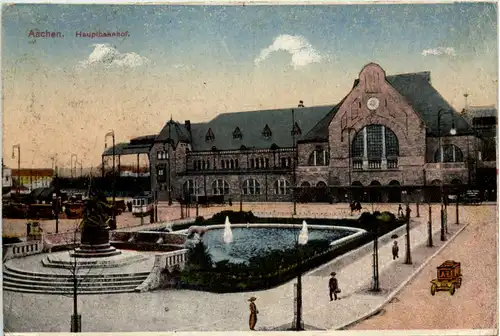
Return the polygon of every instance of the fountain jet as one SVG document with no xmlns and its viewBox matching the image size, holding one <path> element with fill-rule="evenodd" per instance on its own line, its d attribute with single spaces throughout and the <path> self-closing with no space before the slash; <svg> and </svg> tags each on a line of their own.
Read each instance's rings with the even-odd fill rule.
<svg viewBox="0 0 500 336">
<path fill-rule="evenodd" d="M 308 230 L 306 221 L 304 220 L 302 224 L 302 228 L 299 234 L 298 241 L 299 245 L 303 245 L 307 244 L 308 240 Z"/>
<path fill-rule="evenodd" d="M 225 243 L 228 244 L 233 242 L 233 236 L 231 228 L 231 224 L 229 220 L 228 216 L 226 216 L 224 234 L 223 238 Z"/>
</svg>

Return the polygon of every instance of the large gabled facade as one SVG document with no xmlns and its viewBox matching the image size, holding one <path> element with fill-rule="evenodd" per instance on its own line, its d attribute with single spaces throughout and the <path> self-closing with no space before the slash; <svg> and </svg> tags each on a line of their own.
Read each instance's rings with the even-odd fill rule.
<svg viewBox="0 0 500 336">
<path fill-rule="evenodd" d="M 371 63 L 363 68 L 349 93 L 337 105 L 310 107 L 303 107 L 302 101 L 297 108 L 219 114 L 215 119 L 205 123 L 197 123 L 168 121 L 154 141 L 150 153 L 152 190 L 156 191 L 161 201 L 188 195 L 223 195 L 234 200 L 275 201 L 291 199 L 292 186 L 330 190 L 353 185 L 416 186 L 439 184 L 464 184 L 475 185 L 477 181 L 476 173 L 483 147 L 483 140 L 464 117 L 453 109 L 431 84 L 430 72 L 425 72 L 387 76 L 379 65 Z M 343 195 L 329 192 L 334 198 L 343 199 Z M 380 201 L 389 200 L 389 195 L 380 195 Z"/>
</svg>

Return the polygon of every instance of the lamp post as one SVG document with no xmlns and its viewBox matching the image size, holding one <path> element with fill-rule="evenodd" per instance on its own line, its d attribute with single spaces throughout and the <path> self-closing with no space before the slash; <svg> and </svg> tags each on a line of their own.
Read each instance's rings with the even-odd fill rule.
<svg viewBox="0 0 500 336">
<path fill-rule="evenodd" d="M 432 211 L 431 202 L 429 198 L 429 204 L 428 210 L 429 214 L 428 227 L 428 247 L 433 247 L 432 227 Z"/>
<path fill-rule="evenodd" d="M 83 165 L 81 161 L 79 162 L 78 163 L 80 167 L 80 177 L 83 177 Z"/>
<path fill-rule="evenodd" d="M 440 217 L 441 223 L 441 241 L 446 241 L 445 226 L 445 219 L 444 196 L 444 190 L 443 171 L 442 167 L 443 163 L 443 154 L 441 128 L 441 118 L 443 114 L 448 112 L 451 113 L 451 111 L 443 109 L 438 110 L 438 118 L 437 122 L 438 130 L 438 141 L 439 155 L 441 179 L 440 183 L 441 203 Z M 456 131 L 453 118 L 452 121 L 452 125 L 450 131 L 450 135 L 455 135 Z"/>
<path fill-rule="evenodd" d="M 351 202 L 351 189 L 350 189 L 352 181 L 350 180 L 352 179 L 351 172 L 351 131 L 355 131 L 355 129 L 351 127 L 345 127 L 345 128 L 341 130 L 341 142 L 343 142 L 343 137 L 344 131 L 348 131 L 348 180 L 349 190 L 348 195 L 349 199 L 348 200 L 350 204 Z"/>
<path fill-rule="evenodd" d="M 372 291 L 376 292 L 380 291 L 379 273 L 378 250 L 378 244 L 379 224 L 378 220 L 374 214 L 372 213 L 371 215 L 373 223 L 373 240 L 374 238 L 373 245 L 373 274 Z"/>
<path fill-rule="evenodd" d="M 420 216 L 420 207 L 419 209 L 420 204 L 420 200 L 421 194 L 420 190 L 417 190 L 416 193 L 416 198 L 417 196 L 416 203 L 416 217 L 419 218 Z"/>
<path fill-rule="evenodd" d="M 168 124 L 169 125 L 168 132 L 168 145 L 169 145 L 166 151 L 166 155 L 168 166 L 168 206 L 172 205 L 171 190 L 171 168 L 170 155 L 169 151 L 171 147 L 172 143 L 171 132 L 171 127 L 173 123 L 172 116 Z"/>
<path fill-rule="evenodd" d="M 293 108 L 292 111 L 292 129 L 291 131 L 293 143 L 293 178 L 292 187 L 293 209 L 293 215 L 297 215 L 296 206 L 296 197 L 295 193 L 296 185 L 296 177 L 297 155 L 296 135 L 295 122 L 295 113 Z"/>
<path fill-rule="evenodd" d="M 12 151 L 12 156 L 13 160 L 15 157 L 15 150 L 17 149 L 18 168 L 17 173 L 17 194 L 21 193 L 20 192 L 21 179 L 20 162 L 20 144 L 17 144 L 13 146 Z"/>
<path fill-rule="evenodd" d="M 115 173 L 115 135 L 114 130 L 112 130 L 105 134 L 105 143 L 107 139 L 110 135 L 112 138 L 112 170 L 113 174 L 112 179 L 112 217 L 111 219 L 113 223 L 113 225 L 116 225 L 115 206 L 115 200 L 116 196 L 115 183 L 116 178 Z"/>
<path fill-rule="evenodd" d="M 302 229 L 297 236 L 296 243 L 296 250 L 298 254 L 297 262 L 298 272 L 296 288 L 296 293 L 297 297 L 296 302 L 296 314 L 293 321 L 292 326 L 292 330 L 296 331 L 300 331 L 304 330 L 302 320 L 302 281 L 301 277 L 302 273 L 302 266 L 301 262 L 300 245 L 306 245 L 308 241 L 308 234 L 307 225 L 304 220 Z"/>
<path fill-rule="evenodd" d="M 406 222 L 406 257 L 405 264 L 411 265 L 412 263 L 411 251 L 410 242 L 410 216 L 409 205 L 407 202 L 406 209 L 406 214 L 405 218 Z"/>
<path fill-rule="evenodd" d="M 77 154 L 71 154 L 70 165 L 71 174 L 71 178 L 75 177 L 74 176 L 73 171 L 74 166 L 76 170 L 76 162 L 78 158 Z M 75 158 L 75 163 L 73 163 L 73 158 Z"/>
</svg>

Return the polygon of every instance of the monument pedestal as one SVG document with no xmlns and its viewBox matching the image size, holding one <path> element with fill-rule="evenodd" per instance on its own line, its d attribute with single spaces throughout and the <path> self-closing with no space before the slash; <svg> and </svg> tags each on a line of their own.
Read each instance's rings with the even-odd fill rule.
<svg viewBox="0 0 500 336">
<path fill-rule="evenodd" d="M 83 258 L 93 258 L 108 257 L 120 254 L 122 252 L 118 250 L 110 245 L 109 240 L 109 226 L 90 226 L 85 228 L 82 232 L 81 239 L 81 245 L 77 248 L 71 254 L 72 257 Z"/>
<path fill-rule="evenodd" d="M 96 245 L 82 244 L 71 253 L 71 257 L 84 258 L 91 258 L 108 257 L 120 254 L 122 252 L 113 247 L 108 243 Z"/>
</svg>

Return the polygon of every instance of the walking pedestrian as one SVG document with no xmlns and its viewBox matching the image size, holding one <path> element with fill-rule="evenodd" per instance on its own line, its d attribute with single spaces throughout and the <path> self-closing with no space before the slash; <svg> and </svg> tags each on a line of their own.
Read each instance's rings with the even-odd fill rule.
<svg viewBox="0 0 500 336">
<path fill-rule="evenodd" d="M 249 305 L 250 310 L 249 323 L 250 330 L 256 330 L 254 329 L 257 322 L 257 315 L 259 312 L 254 302 L 256 299 L 254 296 L 247 300 L 250 301 L 250 307 Z"/>
<path fill-rule="evenodd" d="M 336 274 L 337 273 L 333 272 L 331 273 L 331 277 L 329 281 L 329 291 L 330 301 L 333 301 L 333 299 L 337 300 L 338 299 L 337 294 L 341 292 L 340 291 L 338 285 L 338 281 L 336 278 Z"/>
<path fill-rule="evenodd" d="M 406 220 L 409 221 L 410 219 L 411 210 L 409 206 L 409 204 L 407 204 L 406 207 Z"/>
<path fill-rule="evenodd" d="M 398 258 L 399 258 L 399 247 L 396 240 L 395 242 L 394 240 L 394 243 L 392 247 L 392 251 L 393 259 L 394 260 Z"/>
<path fill-rule="evenodd" d="M 398 211 L 398 217 L 401 218 L 403 217 L 403 210 L 401 204 L 399 204 Z"/>
</svg>

